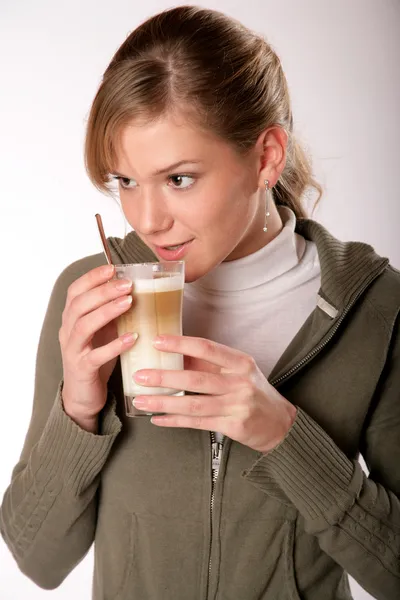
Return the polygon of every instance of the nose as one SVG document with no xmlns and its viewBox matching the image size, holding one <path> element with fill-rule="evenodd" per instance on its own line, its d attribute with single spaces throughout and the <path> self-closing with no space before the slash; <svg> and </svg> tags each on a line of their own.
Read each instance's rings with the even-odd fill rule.
<svg viewBox="0 0 400 600">
<path fill-rule="evenodd" d="M 138 203 L 136 226 L 135 228 L 143 235 L 152 235 L 156 233 L 170 229 L 173 223 L 173 217 L 169 212 L 164 199 L 154 191 L 153 191 L 143 193 Z"/>
</svg>

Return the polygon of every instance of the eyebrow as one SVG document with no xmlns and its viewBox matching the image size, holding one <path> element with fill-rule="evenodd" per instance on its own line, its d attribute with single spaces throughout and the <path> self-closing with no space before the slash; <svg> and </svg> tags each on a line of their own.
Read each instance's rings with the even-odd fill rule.
<svg viewBox="0 0 400 600">
<path fill-rule="evenodd" d="M 172 164 L 164 168 L 155 171 L 151 176 L 153 177 L 164 174 L 170 172 L 184 164 L 199 164 L 203 162 L 204 161 L 198 160 L 182 160 L 180 161 Z M 112 174 L 123 178 L 129 179 L 131 178 L 116 171 L 115 170 Z"/>
</svg>

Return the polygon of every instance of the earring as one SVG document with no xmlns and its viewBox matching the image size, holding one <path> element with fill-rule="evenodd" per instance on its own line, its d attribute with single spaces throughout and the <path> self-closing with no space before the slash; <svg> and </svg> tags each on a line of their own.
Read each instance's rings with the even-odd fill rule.
<svg viewBox="0 0 400 600">
<path fill-rule="evenodd" d="M 268 208 L 269 202 L 269 181 L 267 180 L 264 181 L 266 193 L 266 199 L 265 218 L 263 230 L 265 232 L 267 232 L 268 228 L 267 227 L 267 219 L 270 215 Z"/>
</svg>

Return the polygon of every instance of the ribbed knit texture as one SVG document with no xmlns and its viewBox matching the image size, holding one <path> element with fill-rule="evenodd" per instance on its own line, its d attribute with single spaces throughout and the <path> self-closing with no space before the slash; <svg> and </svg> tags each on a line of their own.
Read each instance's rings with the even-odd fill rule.
<svg viewBox="0 0 400 600">
<path fill-rule="evenodd" d="M 315 421 L 298 407 L 295 422 L 284 440 L 274 449 L 260 458 L 250 470 L 244 472 L 243 476 L 266 492 L 278 497 L 284 494 L 296 507 L 305 518 L 312 520 L 322 516 L 333 524 L 352 505 L 361 487 L 362 479 L 359 475 L 353 481 L 354 465 Z"/>
<path fill-rule="evenodd" d="M 61 382 L 56 399 L 45 428 L 36 449 L 40 459 L 37 475 L 38 479 L 48 479 L 58 479 L 71 494 L 77 495 L 90 484 L 101 469 L 107 457 L 116 436 L 121 428 L 121 423 L 115 414 L 116 400 L 109 396 L 103 419 L 103 430 L 101 435 L 94 434 L 86 431 L 79 427 L 64 411 L 62 403 L 62 384 Z"/>
<path fill-rule="evenodd" d="M 331 234 L 319 223 L 310 219 L 298 219 L 296 231 L 307 239 L 313 239 L 318 248 L 318 253 L 321 266 L 321 290 L 326 299 L 340 311 L 349 303 L 356 292 L 374 278 L 389 262 L 387 258 L 378 256 L 371 245 L 361 242 L 343 242 L 337 239 Z"/>
<path fill-rule="evenodd" d="M 20 559 L 26 554 L 56 500 L 63 497 L 72 499 L 83 493 L 92 483 L 103 467 L 113 443 L 121 428 L 121 423 L 115 413 L 115 398 L 110 395 L 104 412 L 101 435 L 93 434 L 82 429 L 64 413 L 62 403 L 62 381 L 58 389 L 56 398 L 40 440 L 33 449 L 25 472 L 21 473 L 20 477 L 28 477 L 30 481 L 17 511 L 12 495 L 6 496 L 3 507 L 3 515 L 8 515 L 7 528 L 7 542 L 14 556 Z"/>
<path fill-rule="evenodd" d="M 110 247 L 114 263 L 118 264 L 119 263 L 125 264 L 147 262 L 158 262 L 158 258 L 154 254 L 144 243 L 134 231 L 131 231 L 122 241 L 120 238 L 112 237 L 108 238 L 108 242 Z"/>
</svg>

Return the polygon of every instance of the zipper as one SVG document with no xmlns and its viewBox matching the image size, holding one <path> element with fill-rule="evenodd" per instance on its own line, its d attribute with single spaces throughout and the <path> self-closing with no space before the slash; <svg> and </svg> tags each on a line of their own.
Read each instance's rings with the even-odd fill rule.
<svg viewBox="0 0 400 600">
<path fill-rule="evenodd" d="M 358 299 L 369 286 L 372 281 L 383 271 L 371 275 L 353 299 L 344 310 L 341 316 L 332 330 L 330 335 L 320 344 L 310 351 L 308 355 L 307 355 L 293 367 L 288 371 L 278 378 L 271 381 L 270 384 L 274 386 L 287 379 L 307 363 L 327 345 L 334 336 L 346 316 Z"/>
<path fill-rule="evenodd" d="M 211 487 L 210 510 L 210 532 L 209 555 L 208 577 L 207 588 L 207 598 L 209 589 L 212 565 L 211 552 L 212 548 L 213 526 L 212 520 L 213 514 L 215 491 L 215 486 L 218 476 L 222 454 L 224 437 L 220 443 L 216 439 L 215 433 L 211 430 L 210 434 L 211 444 Z"/>
</svg>

